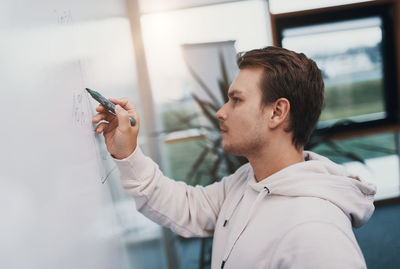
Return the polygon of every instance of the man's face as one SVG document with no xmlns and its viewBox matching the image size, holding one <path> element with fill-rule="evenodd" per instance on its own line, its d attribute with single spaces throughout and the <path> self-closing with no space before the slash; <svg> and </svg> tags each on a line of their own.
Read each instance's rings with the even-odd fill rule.
<svg viewBox="0 0 400 269">
<path fill-rule="evenodd" d="M 269 106 L 262 106 L 262 93 L 260 87 L 263 68 L 246 68 L 241 70 L 233 82 L 228 91 L 229 101 L 215 114 L 220 121 L 221 134 L 223 139 L 222 146 L 228 152 L 234 155 L 247 156 L 256 152 L 266 145 L 268 131 L 266 114 Z"/>
</svg>

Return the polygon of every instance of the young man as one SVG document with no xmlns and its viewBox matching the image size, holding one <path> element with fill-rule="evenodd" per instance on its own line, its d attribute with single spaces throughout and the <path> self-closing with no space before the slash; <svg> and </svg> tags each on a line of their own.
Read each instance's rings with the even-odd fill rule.
<svg viewBox="0 0 400 269">
<path fill-rule="evenodd" d="M 108 121 L 98 124 L 97 133 L 104 133 L 107 147 L 120 169 L 122 183 L 126 191 L 135 198 L 138 210 L 157 223 L 167 226 L 182 236 L 214 236 L 211 268 L 366 268 L 365 261 L 352 231 L 352 227 L 358 227 L 366 223 L 374 211 L 373 200 L 375 187 L 362 181 L 346 172 L 344 168 L 315 153 L 303 152 L 303 146 L 308 140 L 321 112 L 324 86 L 321 74 L 315 63 L 304 55 L 276 47 L 267 47 L 243 54 L 238 60 L 240 71 L 229 89 L 229 100 L 217 113 L 225 150 L 235 155 L 245 156 L 249 161 L 233 174 L 212 185 L 192 187 L 165 177 L 153 161 L 144 156 L 137 144 L 137 137 L 139 129 L 139 117 L 134 107 L 128 99 L 110 100 L 116 104 L 116 116 L 107 113 L 101 105 L 97 109 L 98 113 L 92 122 Z M 128 114 L 138 119 L 138 124 L 131 128 Z"/>
</svg>

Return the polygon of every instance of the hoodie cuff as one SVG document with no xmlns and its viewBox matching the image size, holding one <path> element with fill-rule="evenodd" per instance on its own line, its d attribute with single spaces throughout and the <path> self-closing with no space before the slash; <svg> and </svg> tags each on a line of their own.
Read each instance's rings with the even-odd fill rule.
<svg viewBox="0 0 400 269">
<path fill-rule="evenodd" d="M 144 155 L 142 151 L 138 144 L 133 153 L 129 156 L 123 159 L 116 159 L 111 156 L 120 171 L 121 179 L 140 180 L 146 178 L 146 174 L 147 175 L 151 174 L 154 169 L 154 164 L 152 160 Z"/>
</svg>

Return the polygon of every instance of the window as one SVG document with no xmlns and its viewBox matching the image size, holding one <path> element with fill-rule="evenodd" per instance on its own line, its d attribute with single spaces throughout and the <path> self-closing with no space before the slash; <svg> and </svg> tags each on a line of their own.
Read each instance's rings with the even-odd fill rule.
<svg viewBox="0 0 400 269">
<path fill-rule="evenodd" d="M 319 127 L 329 126 L 343 119 L 358 121 L 372 121 L 386 118 L 383 78 L 381 45 L 382 41 L 382 22 L 379 16 L 361 19 L 344 21 L 311 26 L 300 27 L 283 31 L 282 46 L 297 51 L 303 52 L 309 57 L 316 61 L 319 67 L 323 71 L 325 86 L 325 107 L 320 119 Z"/>
<path fill-rule="evenodd" d="M 326 88 L 325 107 L 317 127 L 317 132 L 345 132 L 365 128 L 395 124 L 398 120 L 397 87 L 395 62 L 393 58 L 394 52 L 394 37 L 391 5 L 386 4 L 382 5 L 357 7 L 340 10 L 325 10 L 305 15 L 295 15 L 277 20 L 277 42 L 284 47 L 296 51 L 304 52 L 307 56 L 315 60 L 323 73 Z"/>
</svg>

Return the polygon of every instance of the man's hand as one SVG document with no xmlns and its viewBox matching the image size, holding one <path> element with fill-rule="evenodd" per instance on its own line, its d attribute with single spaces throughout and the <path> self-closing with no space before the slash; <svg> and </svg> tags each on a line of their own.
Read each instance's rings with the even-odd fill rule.
<svg viewBox="0 0 400 269">
<path fill-rule="evenodd" d="M 140 124 L 138 115 L 135 107 L 127 98 L 115 99 L 110 98 L 109 100 L 116 105 L 115 108 L 116 116 L 111 113 L 100 104 L 96 109 L 97 113 L 91 121 L 96 124 L 103 120 L 96 128 L 97 133 L 103 133 L 107 149 L 112 156 L 117 159 L 122 159 L 131 155 L 136 148 L 139 129 Z M 129 116 L 135 118 L 137 122 L 135 126 L 131 126 Z"/>
</svg>

